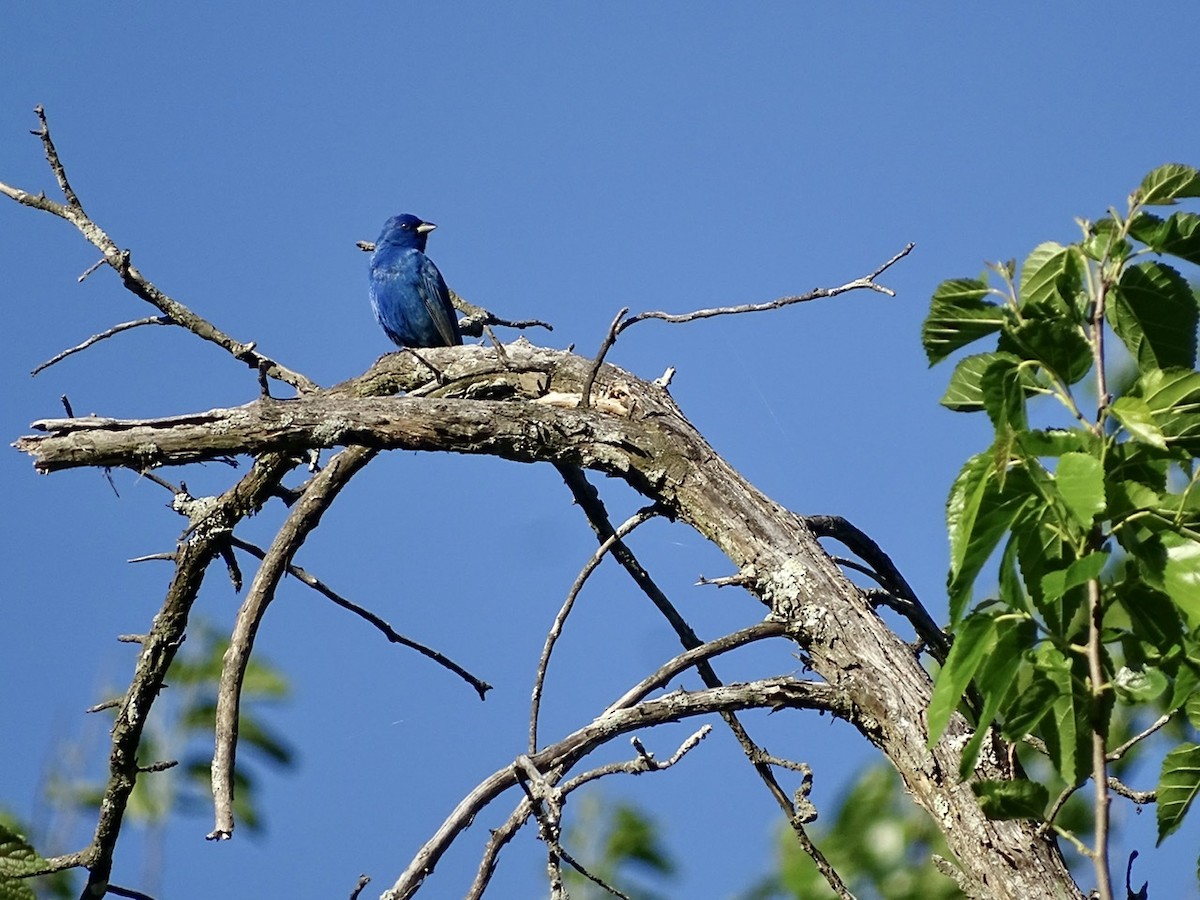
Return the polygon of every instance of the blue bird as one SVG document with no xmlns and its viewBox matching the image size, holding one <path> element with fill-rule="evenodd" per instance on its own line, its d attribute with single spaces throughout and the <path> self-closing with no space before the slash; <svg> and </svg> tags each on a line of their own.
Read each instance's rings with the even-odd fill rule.
<svg viewBox="0 0 1200 900">
<path fill-rule="evenodd" d="M 437 226 L 409 213 L 388 219 L 378 240 L 370 262 L 370 298 L 375 317 L 389 338 L 400 347 L 423 348 L 462 344 L 462 337 L 446 283 L 436 266 L 424 253 L 428 234 Z"/>
</svg>

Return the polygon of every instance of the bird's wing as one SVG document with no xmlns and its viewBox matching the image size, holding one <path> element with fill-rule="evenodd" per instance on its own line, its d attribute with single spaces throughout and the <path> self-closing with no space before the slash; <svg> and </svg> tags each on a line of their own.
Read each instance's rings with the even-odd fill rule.
<svg viewBox="0 0 1200 900">
<path fill-rule="evenodd" d="M 455 311 L 450 299 L 448 287 L 436 266 L 424 255 L 421 260 L 419 276 L 419 291 L 432 321 L 447 347 L 463 343 Z"/>
</svg>

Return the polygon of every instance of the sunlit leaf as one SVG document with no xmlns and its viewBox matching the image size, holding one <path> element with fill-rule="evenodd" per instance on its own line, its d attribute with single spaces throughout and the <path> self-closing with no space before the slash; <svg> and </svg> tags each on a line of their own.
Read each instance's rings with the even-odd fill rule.
<svg viewBox="0 0 1200 900">
<path fill-rule="evenodd" d="M 1146 175 L 1133 195 L 1143 205 L 1169 205 L 1179 198 L 1200 196 L 1200 174 L 1192 167 L 1175 163 L 1170 163 L 1156 168 Z"/>
<path fill-rule="evenodd" d="M 1046 601 L 1056 600 L 1061 597 L 1068 591 L 1098 577 L 1109 559 L 1107 552 L 1093 552 L 1073 562 L 1066 568 L 1048 572 L 1042 579 L 1042 591 Z"/>
<path fill-rule="evenodd" d="M 1147 213 L 1140 213 L 1130 225 L 1130 235 L 1144 243 L 1153 251 L 1164 254 L 1168 254 L 1195 264 L 1200 264 L 1200 216 L 1187 212 L 1176 212 L 1164 220 Z"/>
<path fill-rule="evenodd" d="M 1024 359 L 1039 363 L 1069 385 L 1077 383 L 1091 370 L 1093 361 L 1091 345 L 1080 327 L 1063 317 L 1030 316 L 1017 326 L 1006 330 L 999 344 L 1001 350 L 1015 353 Z"/>
<path fill-rule="evenodd" d="M 988 293 L 987 282 L 977 279 L 956 279 L 943 282 L 936 290 L 932 298 L 930 310 L 922 326 L 922 340 L 930 365 L 937 363 L 954 351 L 1000 329 L 1006 319 L 1005 311 L 999 306 L 984 299 Z"/>
<path fill-rule="evenodd" d="M 985 613 L 977 613 L 967 618 L 957 632 L 950 653 L 937 678 L 928 713 L 928 746 L 933 747 L 941 737 L 952 714 L 957 708 L 978 668 L 995 647 L 998 633 L 995 618 Z"/>
<path fill-rule="evenodd" d="M 1167 753 L 1162 764 L 1157 791 L 1157 803 L 1158 845 L 1178 828 L 1200 788 L 1200 744 L 1184 743 Z"/>
<path fill-rule="evenodd" d="M 951 622 L 957 622 L 961 617 L 969 600 L 974 579 L 1012 523 L 1026 506 L 1037 501 L 1024 470 L 1019 468 L 1009 472 L 1002 486 L 991 453 L 985 452 L 970 459 L 954 482 L 947 503 L 947 519 L 951 544 L 951 568 L 948 576 Z"/>
<path fill-rule="evenodd" d="M 998 635 L 991 652 L 978 669 L 974 681 L 984 701 L 975 733 L 964 749 L 960 762 L 960 778 L 967 779 L 973 770 L 982 744 L 1023 662 L 1022 654 L 1036 639 L 1036 628 L 1032 620 L 1026 619 L 1018 621 L 1008 618 L 997 622 Z"/>
<path fill-rule="evenodd" d="M 1023 309 L 1031 305 L 1044 305 L 1067 312 L 1074 308 L 1074 299 L 1080 288 L 1081 267 L 1076 249 L 1053 242 L 1046 242 L 1035 248 L 1028 256 L 1022 265 L 1019 289 L 1019 298 Z"/>
<path fill-rule="evenodd" d="M 1059 494 L 1077 523 L 1084 529 L 1090 528 L 1096 516 L 1105 509 L 1104 473 L 1102 463 L 1096 457 L 1082 453 L 1067 453 L 1060 458 L 1055 473 L 1055 479 Z"/>
<path fill-rule="evenodd" d="M 1133 439 L 1161 449 L 1166 449 L 1166 441 L 1161 429 L 1155 421 L 1148 404 L 1140 398 L 1129 396 L 1120 396 L 1110 404 L 1109 410 L 1129 435 Z"/>
</svg>

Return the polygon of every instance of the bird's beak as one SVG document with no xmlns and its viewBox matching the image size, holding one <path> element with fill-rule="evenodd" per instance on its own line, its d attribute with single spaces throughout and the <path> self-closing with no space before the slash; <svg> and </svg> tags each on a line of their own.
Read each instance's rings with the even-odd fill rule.
<svg viewBox="0 0 1200 900">
<path fill-rule="evenodd" d="M 416 227 L 416 231 L 423 234 L 431 231 L 437 228 L 436 224 L 428 222 L 422 222 Z"/>
</svg>

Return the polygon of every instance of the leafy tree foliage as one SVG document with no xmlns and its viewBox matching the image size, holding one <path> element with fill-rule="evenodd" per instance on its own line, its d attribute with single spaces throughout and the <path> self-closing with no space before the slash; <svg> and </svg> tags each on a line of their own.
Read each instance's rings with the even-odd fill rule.
<svg viewBox="0 0 1200 900">
<path fill-rule="evenodd" d="M 992 265 L 980 278 L 947 280 L 936 290 L 921 336 L 931 365 L 960 349 L 991 338 L 995 345 L 958 360 L 941 403 L 954 411 L 986 413 L 994 429 L 993 443 L 964 463 L 946 503 L 951 550 L 948 590 L 955 643 L 938 681 L 928 720 L 931 744 L 941 735 L 952 712 L 966 705 L 979 726 L 961 762 L 964 777 L 994 732 L 1044 753 L 1061 782 L 1071 789 L 1091 777 L 1096 786 L 1096 843 L 1089 853 L 1103 860 L 1107 816 L 1109 767 L 1129 749 L 1116 744 L 1114 723 L 1174 716 L 1200 726 L 1200 467 L 1200 372 L 1196 371 L 1198 305 L 1195 292 L 1171 262 L 1200 263 L 1200 215 L 1185 210 L 1162 215 L 1152 211 L 1200 196 L 1200 173 L 1175 163 L 1150 171 L 1120 211 L 1080 224 L 1081 236 L 1075 244 L 1042 243 L 1023 262 Z M 1157 795 L 1159 842 L 1178 828 L 1200 786 L 1200 747 L 1189 727 L 1164 757 Z M 979 785 L 984 806 L 996 817 L 1054 818 L 1046 785 L 1028 781 Z M 995 563 L 995 589 L 981 591 L 991 573 Z"/>
</svg>

